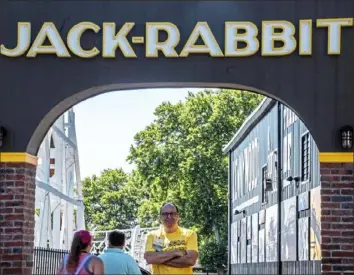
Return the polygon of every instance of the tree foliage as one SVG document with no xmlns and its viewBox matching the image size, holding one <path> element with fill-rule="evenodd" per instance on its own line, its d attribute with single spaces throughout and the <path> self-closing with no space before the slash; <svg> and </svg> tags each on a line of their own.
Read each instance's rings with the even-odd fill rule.
<svg viewBox="0 0 354 275">
<path fill-rule="evenodd" d="M 227 244 L 226 240 L 221 240 L 223 241 L 217 242 L 214 237 L 210 237 L 201 242 L 199 249 L 200 250 L 199 255 L 199 262 L 203 267 L 204 268 L 210 271 L 210 270 L 214 270 L 223 269 L 227 266 Z"/>
<path fill-rule="evenodd" d="M 129 177 L 122 169 L 108 169 L 103 171 L 99 177 L 95 176 L 83 180 L 83 195 L 84 199 L 86 224 L 88 228 L 97 227 L 97 230 L 122 229 L 130 228 L 138 223 L 137 216 L 139 204 L 142 195 L 136 183 L 136 177 L 133 175 Z"/>
</svg>

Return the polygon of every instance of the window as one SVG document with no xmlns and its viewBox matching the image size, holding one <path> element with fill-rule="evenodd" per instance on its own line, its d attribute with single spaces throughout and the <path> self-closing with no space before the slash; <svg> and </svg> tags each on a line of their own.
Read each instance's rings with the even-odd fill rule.
<svg viewBox="0 0 354 275">
<path fill-rule="evenodd" d="M 235 153 L 234 155 L 233 153 L 233 159 L 234 157 L 232 164 L 233 162 L 232 177 L 232 184 L 233 194 L 232 201 L 235 201 L 239 196 L 238 191 L 238 187 L 239 183 L 237 179 L 237 174 L 238 166 L 237 159 L 234 158 Z"/>
<path fill-rule="evenodd" d="M 267 158 L 267 170 L 268 178 L 271 180 L 272 184 L 272 189 L 273 191 L 277 190 L 277 180 L 278 176 L 277 174 L 278 164 L 277 149 L 276 149 L 270 153 Z"/>
<path fill-rule="evenodd" d="M 288 134 L 284 136 L 283 141 L 283 179 L 285 179 L 289 176 L 291 175 L 291 168 L 292 142 L 292 132 L 288 132 Z M 285 184 L 287 185 L 290 183 L 288 182 Z"/>
<path fill-rule="evenodd" d="M 266 191 L 265 193 L 266 186 L 267 172 L 268 174 L 267 169 L 267 165 L 266 165 L 262 167 L 262 203 L 266 202 Z"/>
<path fill-rule="evenodd" d="M 310 137 L 309 133 L 306 133 L 306 134 L 302 136 L 301 141 L 301 181 L 305 181 L 309 180 L 310 172 Z"/>
</svg>

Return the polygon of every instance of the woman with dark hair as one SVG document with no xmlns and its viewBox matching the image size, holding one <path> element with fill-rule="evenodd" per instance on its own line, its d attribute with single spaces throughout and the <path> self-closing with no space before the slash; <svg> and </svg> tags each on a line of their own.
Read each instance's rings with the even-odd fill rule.
<svg viewBox="0 0 354 275">
<path fill-rule="evenodd" d="M 65 255 L 63 263 L 60 268 L 57 272 L 57 275 L 67 275 L 71 274 L 80 275 L 104 275 L 104 268 L 102 260 L 95 256 L 90 253 L 90 251 L 92 244 L 92 236 L 87 230 L 81 230 L 76 232 L 73 239 L 71 249 L 69 254 Z"/>
</svg>

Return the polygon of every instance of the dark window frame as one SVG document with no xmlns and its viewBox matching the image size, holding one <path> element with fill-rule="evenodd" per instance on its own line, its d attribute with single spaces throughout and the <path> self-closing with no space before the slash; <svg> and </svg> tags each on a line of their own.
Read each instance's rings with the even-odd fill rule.
<svg viewBox="0 0 354 275">
<path fill-rule="evenodd" d="M 268 170 L 268 167 L 266 163 L 265 165 L 263 165 L 261 170 L 262 172 L 261 178 L 262 180 L 262 203 L 266 203 L 267 200 L 266 199 L 267 194 L 266 194 L 265 190 L 266 186 L 266 182 Z"/>
<path fill-rule="evenodd" d="M 311 156 L 312 158 L 311 149 L 311 139 L 309 131 L 307 131 L 301 135 L 300 143 L 300 150 L 301 158 L 300 156 L 301 165 L 300 163 L 301 171 L 300 169 L 301 177 L 301 182 L 306 182 L 310 180 L 311 176 Z"/>
</svg>

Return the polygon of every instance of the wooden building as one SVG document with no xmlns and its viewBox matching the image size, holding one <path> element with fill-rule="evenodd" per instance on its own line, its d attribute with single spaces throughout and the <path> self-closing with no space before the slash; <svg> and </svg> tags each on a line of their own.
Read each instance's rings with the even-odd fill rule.
<svg viewBox="0 0 354 275">
<path fill-rule="evenodd" d="M 266 98 L 248 118 L 223 151 L 229 155 L 229 274 L 321 274 L 320 223 L 320 173 L 317 147 L 307 128 L 294 112 L 279 102 Z"/>
</svg>

